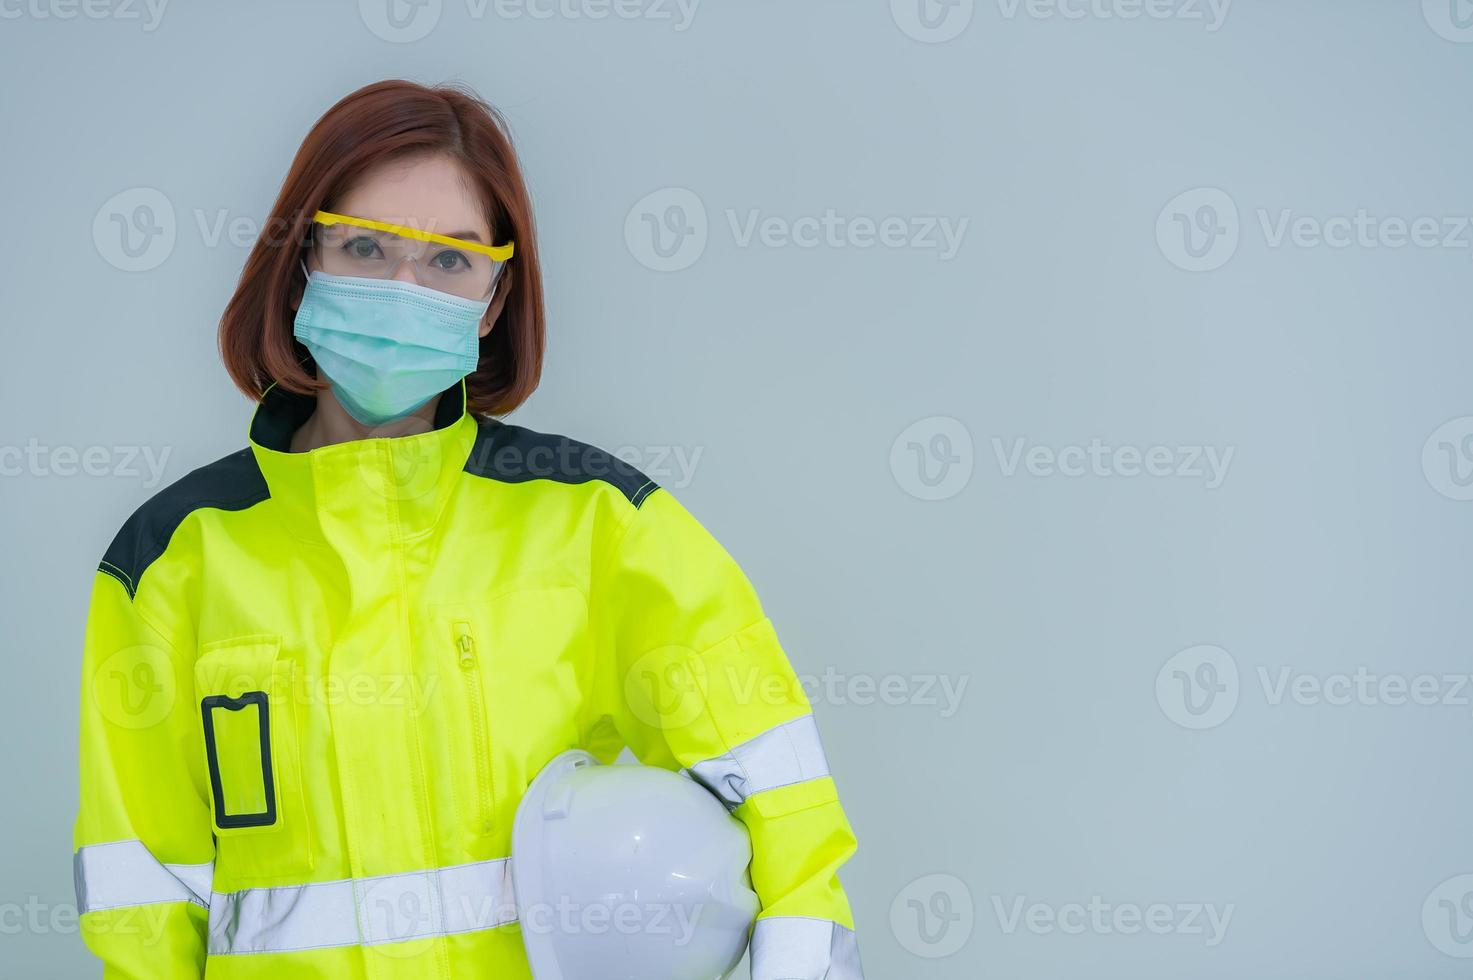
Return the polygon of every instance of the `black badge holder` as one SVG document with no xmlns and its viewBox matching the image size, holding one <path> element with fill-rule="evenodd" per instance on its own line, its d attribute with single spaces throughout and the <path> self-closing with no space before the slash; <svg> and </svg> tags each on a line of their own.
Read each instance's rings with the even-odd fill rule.
<svg viewBox="0 0 1473 980">
<path fill-rule="evenodd" d="M 252 691 L 235 698 L 219 695 L 205 697 L 201 702 L 203 726 L 210 780 L 214 803 L 216 825 L 222 829 L 268 826 L 277 823 L 277 803 L 272 767 L 268 705 L 268 697 L 265 691 Z M 240 711 L 252 705 L 257 706 L 261 771 L 266 803 L 265 811 L 254 813 L 226 813 L 224 795 L 213 717 L 214 710 Z"/>
</svg>

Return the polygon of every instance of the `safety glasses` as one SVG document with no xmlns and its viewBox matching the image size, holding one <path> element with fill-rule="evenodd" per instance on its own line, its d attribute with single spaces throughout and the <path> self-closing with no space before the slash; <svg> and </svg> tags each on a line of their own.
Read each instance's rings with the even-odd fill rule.
<svg viewBox="0 0 1473 980">
<path fill-rule="evenodd" d="M 468 299 L 488 299 L 506 262 L 513 256 L 514 244 L 492 245 L 368 219 L 319 211 L 313 217 L 312 251 L 318 268 L 331 275 L 386 279 L 394 277 L 404 262 L 413 262 L 416 281 L 426 287 Z"/>
</svg>

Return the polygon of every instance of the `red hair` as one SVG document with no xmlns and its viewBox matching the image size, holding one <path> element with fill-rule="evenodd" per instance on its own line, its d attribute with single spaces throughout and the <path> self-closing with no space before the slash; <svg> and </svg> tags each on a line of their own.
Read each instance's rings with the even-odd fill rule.
<svg viewBox="0 0 1473 980">
<path fill-rule="evenodd" d="M 387 80 L 364 87 L 340 100 L 317 121 L 302 143 L 222 317 L 218 342 L 227 372 L 244 393 L 257 400 L 273 382 L 290 391 L 312 395 L 326 387 L 303 363 L 308 353 L 293 337 L 293 303 L 305 285 L 299 261 L 310 238 L 312 214 L 327 209 L 370 169 L 390 159 L 425 153 L 443 154 L 459 162 L 481 197 L 494 242 L 515 241 L 516 250 L 500 277 L 507 299 L 491 331 L 481 339 L 479 364 L 466 380 L 469 410 L 483 414 L 504 414 L 521 404 L 537 386 L 545 344 L 544 305 L 531 204 L 504 117 L 472 92 L 453 86 L 428 87 L 402 80 Z"/>
</svg>

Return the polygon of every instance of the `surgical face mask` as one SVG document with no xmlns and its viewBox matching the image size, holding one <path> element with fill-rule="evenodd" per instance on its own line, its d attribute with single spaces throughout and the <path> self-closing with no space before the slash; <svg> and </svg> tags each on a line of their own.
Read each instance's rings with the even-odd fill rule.
<svg viewBox="0 0 1473 980">
<path fill-rule="evenodd" d="M 341 276 L 311 271 L 295 318 L 294 336 L 305 345 L 346 411 L 363 425 L 380 425 L 409 415 L 475 369 L 479 355 L 478 329 L 491 300 L 469 300 L 415 284 L 394 280 Z"/>
</svg>

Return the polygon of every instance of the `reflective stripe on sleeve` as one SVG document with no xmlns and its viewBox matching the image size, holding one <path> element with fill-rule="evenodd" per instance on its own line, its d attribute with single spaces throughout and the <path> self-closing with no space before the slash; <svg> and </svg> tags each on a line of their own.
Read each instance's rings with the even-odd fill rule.
<svg viewBox="0 0 1473 980">
<path fill-rule="evenodd" d="M 74 883 L 79 913 L 171 902 L 185 902 L 208 908 L 213 874 L 213 863 L 189 864 L 163 864 L 138 839 L 83 846 L 74 853 Z"/>
<path fill-rule="evenodd" d="M 814 719 L 810 714 L 779 725 L 740 745 L 724 755 L 698 763 L 688 770 L 692 777 L 723 800 L 730 807 L 734 809 L 755 793 L 830 775 L 830 770 Z"/>
<path fill-rule="evenodd" d="M 798 917 L 770 917 L 757 919 L 750 945 L 751 980 L 864 980 L 855 933 L 840 924 L 822 919 Z"/>
<path fill-rule="evenodd" d="M 517 921 L 509 860 L 505 858 L 431 870 L 293 886 L 250 889 L 211 896 L 208 950 L 211 955 L 288 952 L 327 947 L 392 943 L 488 929 Z"/>
</svg>

